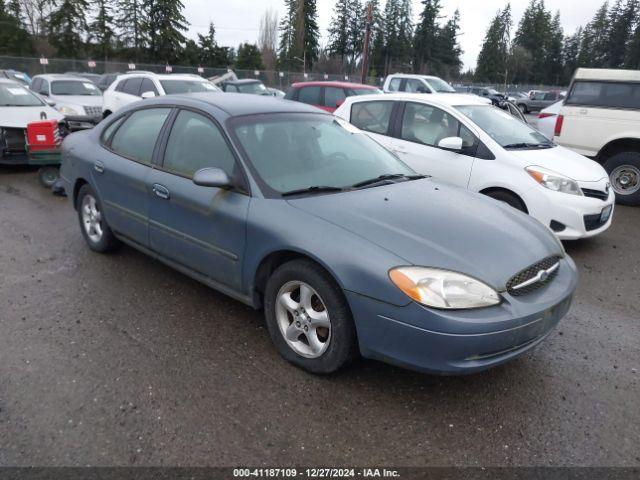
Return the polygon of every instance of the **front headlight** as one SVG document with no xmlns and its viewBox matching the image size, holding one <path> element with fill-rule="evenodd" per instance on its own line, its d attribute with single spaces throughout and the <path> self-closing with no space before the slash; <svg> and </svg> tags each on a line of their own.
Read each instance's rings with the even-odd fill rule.
<svg viewBox="0 0 640 480">
<path fill-rule="evenodd" d="M 58 107 L 58 109 L 59 112 L 65 115 L 79 115 L 79 114 L 76 110 L 71 107 L 67 106 L 62 106 Z"/>
<path fill-rule="evenodd" d="M 450 271 L 433 268 L 421 267 L 398 267 L 389 272 L 390 279 L 398 288 L 415 301 L 425 306 L 442 309 L 469 309 L 486 307 L 500 304 L 500 297 L 494 289 L 479 281 L 466 275 Z"/>
<path fill-rule="evenodd" d="M 528 174 L 537 182 L 544 187 L 554 191 L 581 196 L 583 195 L 582 191 L 576 181 L 570 178 L 542 167 L 534 166 L 530 166 L 525 168 Z"/>
</svg>

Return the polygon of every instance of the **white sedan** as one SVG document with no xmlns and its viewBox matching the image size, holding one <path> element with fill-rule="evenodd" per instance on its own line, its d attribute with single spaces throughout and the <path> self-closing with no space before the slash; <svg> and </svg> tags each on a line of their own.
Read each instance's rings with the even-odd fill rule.
<svg viewBox="0 0 640 480">
<path fill-rule="evenodd" d="M 594 236 L 607 230 L 611 225 L 615 196 L 611 189 L 606 171 L 597 163 L 557 145 L 540 133 L 504 111 L 486 104 L 474 96 L 438 94 L 426 95 L 400 94 L 348 97 L 335 114 L 359 128 L 394 152 L 417 172 L 430 175 L 441 181 L 484 194 L 529 214 L 554 231 L 560 239 L 569 240 Z"/>
</svg>

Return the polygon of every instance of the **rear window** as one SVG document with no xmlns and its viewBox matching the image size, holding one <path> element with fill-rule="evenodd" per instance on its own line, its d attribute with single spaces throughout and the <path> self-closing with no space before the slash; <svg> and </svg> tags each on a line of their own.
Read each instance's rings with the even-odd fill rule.
<svg viewBox="0 0 640 480">
<path fill-rule="evenodd" d="M 298 100 L 300 102 L 312 105 L 320 105 L 320 94 L 321 88 L 317 86 L 311 86 L 309 87 L 305 87 L 301 88 L 299 93 Z"/>
<path fill-rule="evenodd" d="M 394 104 L 392 101 L 372 101 L 370 102 L 362 102 L 354 103 L 351 112 L 351 123 L 362 130 L 384 135 L 388 134 L 390 119 Z"/>
<path fill-rule="evenodd" d="M 597 107 L 629 109 L 640 109 L 640 84 L 636 83 L 616 83 L 592 81 L 576 81 L 566 101 L 566 105 L 577 105 Z"/>
</svg>

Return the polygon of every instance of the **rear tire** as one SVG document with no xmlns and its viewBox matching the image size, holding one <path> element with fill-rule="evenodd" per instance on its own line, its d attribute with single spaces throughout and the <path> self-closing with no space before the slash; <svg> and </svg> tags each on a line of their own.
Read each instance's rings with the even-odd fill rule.
<svg viewBox="0 0 640 480">
<path fill-rule="evenodd" d="M 329 374 L 337 371 L 358 355 L 357 336 L 351 312 L 341 289 L 326 271 L 316 264 L 308 260 L 293 260 L 282 265 L 273 273 L 267 282 L 264 299 L 264 309 L 267 326 L 272 340 L 281 356 L 294 365 L 315 374 Z"/>
<path fill-rule="evenodd" d="M 493 190 L 495 191 L 490 191 L 484 194 L 489 197 L 499 201 L 505 203 L 514 208 L 524 213 L 528 213 L 527 209 L 525 205 L 521 199 L 514 194 L 507 191 L 501 190 Z"/>
<path fill-rule="evenodd" d="M 38 173 L 39 179 L 42 185 L 47 188 L 52 188 L 56 183 L 59 178 L 59 171 L 58 167 L 48 166 L 40 168 Z"/>
<path fill-rule="evenodd" d="M 121 243 L 115 236 L 108 225 L 104 215 L 101 201 L 89 184 L 84 184 L 78 193 L 77 204 L 78 217 L 82 234 L 89 248 L 94 251 L 100 253 L 106 253 L 114 250 L 119 247 Z"/>
<path fill-rule="evenodd" d="M 617 153 L 604 161 L 603 165 L 610 177 L 611 185 L 616 194 L 616 200 L 618 204 L 624 205 L 635 206 L 640 205 L 640 152 L 630 152 Z"/>
</svg>

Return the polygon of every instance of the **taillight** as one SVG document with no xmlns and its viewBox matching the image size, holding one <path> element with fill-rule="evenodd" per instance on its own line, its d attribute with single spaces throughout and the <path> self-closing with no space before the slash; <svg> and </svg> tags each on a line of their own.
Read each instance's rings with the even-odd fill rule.
<svg viewBox="0 0 640 480">
<path fill-rule="evenodd" d="M 554 134 L 556 136 L 560 136 L 561 134 L 563 125 L 564 117 L 563 115 L 558 115 L 556 122 Z"/>
<path fill-rule="evenodd" d="M 548 113 L 541 112 L 538 117 L 540 119 L 542 119 L 554 116 L 556 114 Z"/>
</svg>

